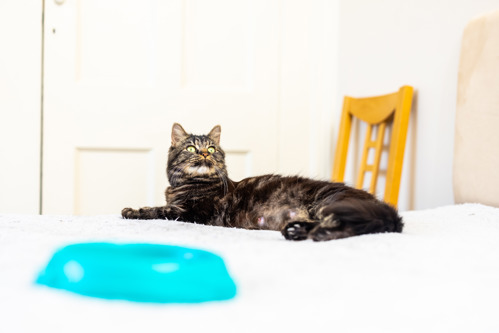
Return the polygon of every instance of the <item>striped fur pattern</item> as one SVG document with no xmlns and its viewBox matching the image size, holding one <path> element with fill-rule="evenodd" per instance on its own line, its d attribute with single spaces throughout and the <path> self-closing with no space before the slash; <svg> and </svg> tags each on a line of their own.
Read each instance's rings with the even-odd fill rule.
<svg viewBox="0 0 499 333">
<path fill-rule="evenodd" d="M 316 241 L 324 241 L 371 233 L 392 232 L 402 232 L 403 222 L 396 209 L 362 190 L 355 189 L 344 184 L 321 181 L 296 176 L 288 177 L 276 175 L 268 175 L 246 178 L 239 182 L 232 181 L 228 176 L 225 161 L 225 154 L 220 145 L 220 126 L 215 126 L 208 135 L 190 135 L 178 124 L 174 124 L 172 131 L 172 144 L 169 151 L 168 159 L 167 174 L 170 185 L 166 190 L 166 205 L 159 207 L 146 207 L 138 209 L 126 208 L 122 210 L 122 217 L 129 219 L 167 219 L 211 225 L 252 229 L 279 230 L 287 240 L 299 240 L 312 239 Z"/>
</svg>

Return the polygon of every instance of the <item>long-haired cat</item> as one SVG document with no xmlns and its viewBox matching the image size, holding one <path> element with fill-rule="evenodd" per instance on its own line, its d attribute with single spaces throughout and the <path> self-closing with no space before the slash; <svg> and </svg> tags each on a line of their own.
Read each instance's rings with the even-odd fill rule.
<svg viewBox="0 0 499 333">
<path fill-rule="evenodd" d="M 166 206 L 158 207 L 145 207 L 137 210 L 129 208 L 122 209 L 122 217 L 129 219 L 169 219 L 210 225 L 251 229 L 280 230 L 285 238 L 291 240 L 312 239 L 316 241 L 323 241 L 370 233 L 393 232 L 401 232 L 403 227 L 402 219 L 393 207 L 377 199 L 367 192 L 338 183 L 314 180 L 295 176 L 287 177 L 276 175 L 266 175 L 247 178 L 237 182 L 231 180 L 228 176 L 225 160 L 225 154 L 220 145 L 221 126 L 215 126 L 208 135 L 189 135 L 179 124 L 175 123 L 172 129 L 172 142 L 168 155 L 167 174 L 170 185 L 166 190 Z"/>
</svg>

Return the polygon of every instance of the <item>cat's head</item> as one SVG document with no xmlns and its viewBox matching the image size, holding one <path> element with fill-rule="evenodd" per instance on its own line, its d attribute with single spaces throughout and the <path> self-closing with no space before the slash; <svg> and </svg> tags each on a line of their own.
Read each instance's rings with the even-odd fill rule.
<svg viewBox="0 0 499 333">
<path fill-rule="evenodd" d="M 217 125 L 206 135 L 198 135 L 188 134 L 179 123 L 175 123 L 172 128 L 172 132 L 171 136 L 172 142 L 169 151 L 167 173 L 170 185 L 175 186 L 194 181 L 214 181 L 227 179 L 227 172 L 225 164 L 225 154 L 220 145 L 221 126 Z"/>
</svg>

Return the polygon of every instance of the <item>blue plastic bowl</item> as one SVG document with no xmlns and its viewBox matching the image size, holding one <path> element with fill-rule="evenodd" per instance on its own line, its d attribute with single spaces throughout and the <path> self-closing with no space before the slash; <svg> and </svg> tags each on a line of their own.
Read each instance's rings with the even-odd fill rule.
<svg viewBox="0 0 499 333">
<path fill-rule="evenodd" d="M 228 273 L 222 258 L 210 252 L 184 247 L 153 244 L 80 243 L 69 245 L 56 251 L 44 270 L 39 274 L 36 283 L 85 295 L 107 299 L 121 299 L 140 302 L 173 303 L 192 303 L 232 299 L 236 293 L 236 285 Z"/>
</svg>

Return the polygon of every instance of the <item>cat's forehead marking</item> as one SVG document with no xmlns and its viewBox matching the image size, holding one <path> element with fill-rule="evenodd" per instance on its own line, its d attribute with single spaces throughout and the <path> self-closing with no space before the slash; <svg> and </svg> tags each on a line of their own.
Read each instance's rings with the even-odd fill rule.
<svg viewBox="0 0 499 333">
<path fill-rule="evenodd" d="M 187 144 L 191 144 L 196 146 L 199 147 L 203 147 L 207 146 L 212 145 L 214 144 L 212 140 L 209 137 L 205 136 L 198 136 L 194 135 L 189 139 L 187 140 Z"/>
</svg>

